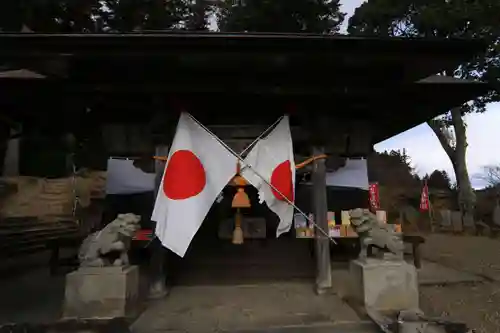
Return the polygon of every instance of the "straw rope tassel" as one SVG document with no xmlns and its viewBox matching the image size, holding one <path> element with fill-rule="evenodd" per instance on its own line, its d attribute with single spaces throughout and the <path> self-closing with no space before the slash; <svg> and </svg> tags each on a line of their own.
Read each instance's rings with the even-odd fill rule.
<svg viewBox="0 0 500 333">
<path fill-rule="evenodd" d="M 233 232 L 233 234 L 232 243 L 236 245 L 240 245 L 244 243 L 243 231 L 241 227 L 242 217 L 242 215 L 240 211 L 240 208 L 237 208 L 237 211 L 235 215 L 235 228 Z"/>
</svg>

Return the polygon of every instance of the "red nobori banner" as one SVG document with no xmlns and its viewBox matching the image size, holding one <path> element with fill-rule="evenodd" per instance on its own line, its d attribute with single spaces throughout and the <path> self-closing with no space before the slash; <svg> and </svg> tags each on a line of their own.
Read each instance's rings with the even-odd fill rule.
<svg viewBox="0 0 500 333">
<path fill-rule="evenodd" d="M 370 205 L 373 209 L 377 209 L 380 208 L 379 193 L 379 188 L 378 183 L 373 183 L 369 185 L 369 195 Z"/>
<path fill-rule="evenodd" d="M 430 207 L 429 199 L 429 195 L 427 183 L 425 183 L 423 188 L 422 190 L 420 204 L 420 210 L 423 211 L 428 211 Z"/>
</svg>

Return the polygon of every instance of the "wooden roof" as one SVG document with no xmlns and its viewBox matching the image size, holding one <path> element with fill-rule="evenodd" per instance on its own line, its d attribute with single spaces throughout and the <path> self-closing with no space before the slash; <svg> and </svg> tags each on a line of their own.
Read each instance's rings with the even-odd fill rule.
<svg viewBox="0 0 500 333">
<path fill-rule="evenodd" d="M 446 68 L 454 67 L 485 49 L 486 45 L 481 41 L 461 40 L 390 38 L 383 39 L 342 36 L 298 34 L 199 33 L 107 34 L 72 34 L 68 35 L 23 33 L 19 34 L 0 34 L 0 60 L 15 62 L 37 60 L 58 58 L 59 62 L 68 62 L 67 70 L 57 74 L 61 76 L 86 81 L 120 81 L 125 77 L 129 79 L 168 82 L 181 80 L 194 81 L 194 79 L 216 75 L 221 80 L 244 78 L 246 84 L 267 82 L 274 85 L 302 82 L 302 86 L 313 83 L 325 83 L 322 77 L 331 74 L 326 81 L 346 82 L 374 81 L 379 83 L 385 81 L 403 81 L 412 82 L 437 73 Z"/>
<path fill-rule="evenodd" d="M 485 42 L 475 40 L 460 40 L 391 38 L 387 39 L 300 34 L 198 33 L 171 33 L 95 34 L 73 35 L 23 33 L 19 34 L 0 34 L 0 62 L 9 63 L 12 67 L 26 68 L 45 75 L 46 79 L 31 80 L 27 79 L 0 78 L 0 104 L 3 110 L 10 110 L 20 117 L 28 108 L 43 107 L 44 111 L 30 111 L 30 117 L 42 117 L 53 104 L 68 104 L 68 99 L 77 99 L 102 113 L 103 118 L 144 119 L 150 115 L 152 99 L 180 98 L 188 101 L 198 118 L 221 122 L 268 123 L 287 110 L 285 106 L 292 103 L 298 105 L 291 121 L 299 122 L 315 113 L 325 113 L 334 118 L 355 118 L 369 121 L 376 129 L 375 142 L 381 141 L 445 112 L 452 107 L 485 93 L 490 88 L 483 84 L 465 82 L 419 81 L 444 69 L 453 68 L 486 48 Z M 59 99 L 67 102 L 53 103 Z"/>
</svg>

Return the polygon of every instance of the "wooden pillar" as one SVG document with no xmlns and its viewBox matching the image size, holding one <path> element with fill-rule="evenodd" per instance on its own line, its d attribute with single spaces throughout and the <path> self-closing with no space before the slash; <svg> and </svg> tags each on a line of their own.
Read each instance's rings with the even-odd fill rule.
<svg viewBox="0 0 500 333">
<path fill-rule="evenodd" d="M 165 271 L 166 267 L 167 251 L 162 245 L 158 238 L 154 238 L 150 245 L 151 249 L 150 268 L 150 277 L 149 298 L 157 299 L 164 297 L 169 293 L 166 285 L 166 276 Z M 155 170 L 156 174 L 155 185 L 155 199 L 159 189 L 165 166 L 165 162 L 160 160 L 155 160 Z M 156 147 L 156 156 L 168 156 L 168 146 L 164 145 L 161 145 Z M 153 223 L 152 237 L 155 237 L 155 223 Z"/>
<path fill-rule="evenodd" d="M 313 162 L 312 180 L 313 186 L 313 205 L 314 219 L 318 227 L 328 233 L 327 199 L 326 178 L 326 172 L 325 159 L 318 159 Z M 332 286 L 331 275 L 330 250 L 329 238 L 322 232 L 316 228 L 315 233 L 315 251 L 317 268 L 316 277 L 316 292 L 319 294 L 323 294 Z M 313 147 L 312 151 L 313 157 L 324 153 L 324 149 L 319 147 Z"/>
<path fill-rule="evenodd" d="M 10 138 L 6 140 L 6 147 L 4 155 L 3 163 L 3 176 L 6 177 L 19 176 L 19 168 L 20 146 L 20 137 L 15 138 L 11 139 Z M 10 129 L 10 137 L 14 136 L 18 133 L 13 129 Z"/>
</svg>

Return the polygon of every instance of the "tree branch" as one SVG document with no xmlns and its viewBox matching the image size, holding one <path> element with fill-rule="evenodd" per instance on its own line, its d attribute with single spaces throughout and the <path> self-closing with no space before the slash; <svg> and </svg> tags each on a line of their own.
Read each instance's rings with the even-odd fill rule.
<svg viewBox="0 0 500 333">
<path fill-rule="evenodd" d="M 427 123 L 431 129 L 432 129 L 439 141 L 448 156 L 453 163 L 455 160 L 455 150 L 450 144 L 447 137 L 445 135 L 442 130 L 442 125 L 438 122 L 434 120 L 428 120 Z"/>
<path fill-rule="evenodd" d="M 483 167 L 484 171 L 484 172 L 479 178 L 487 182 L 489 186 L 495 187 L 499 185 L 500 185 L 500 165 L 489 165 L 491 166 L 487 166 Z"/>
</svg>

